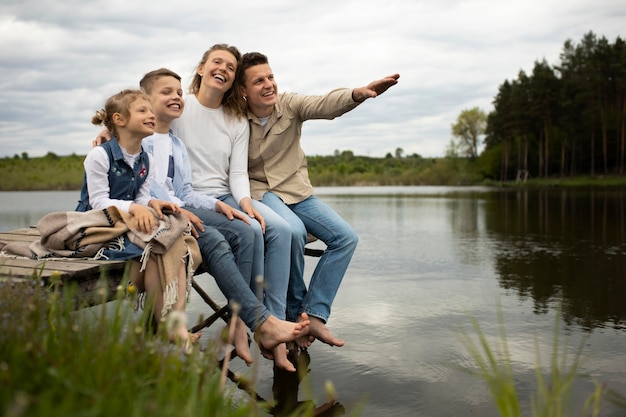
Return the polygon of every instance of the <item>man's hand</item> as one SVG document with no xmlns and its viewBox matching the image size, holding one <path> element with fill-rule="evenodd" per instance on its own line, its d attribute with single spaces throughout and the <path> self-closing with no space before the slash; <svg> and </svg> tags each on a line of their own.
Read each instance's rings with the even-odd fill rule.
<svg viewBox="0 0 626 417">
<path fill-rule="evenodd" d="M 365 87 L 355 88 L 352 93 L 352 97 L 355 102 L 362 102 L 369 98 L 374 98 L 388 90 L 392 86 L 397 84 L 400 76 L 399 74 L 394 74 L 378 80 L 373 81 L 366 86 Z"/>
</svg>

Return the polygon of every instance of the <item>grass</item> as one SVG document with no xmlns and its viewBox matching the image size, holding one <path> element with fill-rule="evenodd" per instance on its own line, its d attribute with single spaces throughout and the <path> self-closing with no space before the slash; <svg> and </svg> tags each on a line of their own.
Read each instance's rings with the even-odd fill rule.
<svg viewBox="0 0 626 417">
<path fill-rule="evenodd" d="M 9 417 L 28 416 L 159 416 L 194 417 L 199 414 L 224 417 L 258 415 L 262 407 L 251 400 L 235 402 L 234 397 L 220 388 L 220 370 L 217 366 L 217 359 L 211 350 L 184 355 L 179 347 L 166 342 L 164 335 L 147 333 L 143 324 L 146 317 L 135 313 L 130 302 L 120 293 L 114 302 L 78 312 L 73 309 L 73 301 L 65 288 L 62 295 L 58 287 L 44 288 L 35 284 L 16 284 L 5 280 L 0 283 L 0 327 L 0 382 L 3 387 L 0 393 L 0 415 Z"/>
<path fill-rule="evenodd" d="M 147 314 L 134 312 L 134 301 L 123 286 L 119 287 L 113 302 L 76 310 L 74 288 L 61 288 L 60 280 L 53 278 L 49 287 L 43 287 L 37 277 L 29 282 L 15 282 L 0 272 L 0 391 L 0 417 L 85 417 L 114 416 L 195 417 L 199 415 L 224 417 L 265 416 L 274 404 L 264 402 L 253 395 L 249 396 L 233 384 L 224 385 L 222 369 L 218 366 L 218 342 L 211 342 L 202 352 L 197 346 L 190 355 L 183 354 L 181 348 L 168 342 L 163 330 L 146 332 Z M 312 407 L 294 407 L 282 410 L 281 416 L 290 417 L 328 416 L 344 414 L 320 414 Z M 248 386 L 254 390 L 254 381 L 247 381 Z M 105 291 L 105 284 L 94 291 Z M 105 300 L 107 294 L 98 294 Z"/>
<path fill-rule="evenodd" d="M 602 402 L 607 399 L 626 410 L 626 398 L 616 392 L 607 389 L 594 380 L 594 390 L 585 399 L 582 410 L 573 410 L 572 386 L 576 381 L 586 377 L 579 372 L 584 361 L 583 352 L 585 340 L 582 341 L 573 356 L 569 354 L 566 346 L 560 347 L 560 315 L 556 314 L 553 345 L 547 377 L 542 367 L 538 344 L 535 342 L 537 363 L 535 370 L 536 382 L 536 391 L 530 400 L 530 412 L 533 417 L 568 417 L 577 415 L 599 417 Z M 516 417 L 528 415 L 522 407 L 517 388 L 503 320 L 501 312 L 498 317 L 499 325 L 499 341 L 497 346 L 490 346 L 477 320 L 471 320 L 472 329 L 458 332 L 459 337 L 474 363 L 474 367 L 461 367 L 462 370 L 481 379 L 486 383 L 494 404 L 502 417 Z"/>
</svg>

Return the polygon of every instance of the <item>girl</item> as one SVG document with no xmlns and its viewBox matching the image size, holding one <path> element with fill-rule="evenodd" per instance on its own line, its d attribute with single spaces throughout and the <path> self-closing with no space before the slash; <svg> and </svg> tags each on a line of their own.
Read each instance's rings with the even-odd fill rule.
<svg viewBox="0 0 626 417">
<path fill-rule="evenodd" d="M 179 207 L 174 203 L 150 198 L 151 158 L 141 147 L 142 139 L 154 133 L 155 119 L 149 97 L 139 90 L 124 90 L 107 100 L 105 107 L 93 116 L 91 123 L 104 126 L 114 135 L 110 141 L 92 149 L 84 161 L 85 177 L 77 211 L 115 207 L 122 213 L 126 212 L 131 215 L 126 222 L 131 233 L 123 235 L 123 242 L 105 249 L 102 255 L 110 259 L 139 259 L 142 263 L 140 270 L 135 262 L 130 282 L 139 290 L 141 300 L 147 299 L 157 322 L 162 321 L 171 312 L 184 313 L 187 293 L 193 271 L 193 260 L 189 254 L 198 252 L 194 238 L 184 240 L 182 232 L 172 232 L 172 230 L 185 231 L 189 225 L 181 214 L 168 216 L 168 226 L 159 227 L 164 217 L 163 210 L 180 213 Z M 192 343 L 198 340 L 199 334 L 190 335 L 185 328 L 185 320 L 173 320 L 176 324 L 167 332 L 171 342 L 181 343 L 185 352 L 189 352 Z M 166 243 L 160 257 L 154 249 L 156 239 Z"/>
</svg>

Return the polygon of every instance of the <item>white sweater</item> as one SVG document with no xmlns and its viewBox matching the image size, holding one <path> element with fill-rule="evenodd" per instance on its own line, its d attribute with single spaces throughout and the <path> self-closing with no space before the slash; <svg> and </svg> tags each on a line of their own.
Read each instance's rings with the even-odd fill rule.
<svg viewBox="0 0 626 417">
<path fill-rule="evenodd" d="M 185 106 L 182 116 L 173 122 L 172 127 L 173 133 L 183 141 L 187 148 L 190 160 L 192 173 L 192 186 L 197 192 L 217 198 L 227 194 L 232 194 L 236 201 L 240 202 L 243 197 L 250 197 L 250 189 L 248 173 L 248 153 L 249 125 L 246 119 L 235 119 L 225 114 L 222 107 L 215 109 L 208 108 L 200 104 L 194 95 L 190 94 L 185 96 Z"/>
</svg>

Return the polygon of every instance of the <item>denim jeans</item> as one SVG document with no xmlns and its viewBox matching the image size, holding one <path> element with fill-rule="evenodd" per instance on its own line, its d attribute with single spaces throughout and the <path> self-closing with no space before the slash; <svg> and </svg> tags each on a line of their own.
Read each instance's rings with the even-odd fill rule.
<svg viewBox="0 0 626 417">
<path fill-rule="evenodd" d="M 264 235 L 258 221 L 250 219 L 251 224 L 254 231 L 254 250 L 252 270 L 253 281 L 259 277 L 263 277 L 263 291 L 264 297 L 263 302 L 270 312 L 280 319 L 284 320 L 286 316 L 286 307 L 287 291 L 289 283 L 291 240 L 291 227 L 286 221 L 267 206 L 257 201 L 252 200 L 253 207 L 264 217 L 266 228 Z M 219 198 L 234 208 L 241 209 L 231 194 Z"/>
<path fill-rule="evenodd" d="M 269 317 L 270 313 L 257 297 L 252 289 L 250 280 L 253 251 L 254 232 L 251 227 L 241 220 L 236 219 L 232 221 L 222 214 L 213 211 L 186 207 L 190 211 L 197 215 L 204 223 L 205 232 L 199 232 L 198 242 L 205 270 L 214 278 L 218 286 L 229 302 L 237 302 L 240 307 L 240 317 L 252 331 Z"/>
<path fill-rule="evenodd" d="M 293 321 L 303 312 L 326 321 L 330 315 L 332 303 L 358 243 L 358 236 L 349 224 L 344 220 L 330 207 L 321 200 L 314 196 L 309 197 L 303 201 L 295 204 L 287 205 L 274 193 L 268 192 L 263 195 L 262 201 L 288 222 L 292 230 L 291 269 L 287 300 L 287 319 Z M 307 231 L 325 243 L 327 247 L 317 264 L 307 289 L 304 279 L 304 246 L 306 242 Z"/>
</svg>

